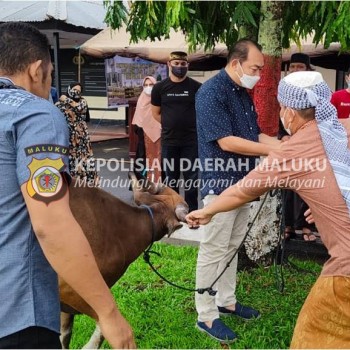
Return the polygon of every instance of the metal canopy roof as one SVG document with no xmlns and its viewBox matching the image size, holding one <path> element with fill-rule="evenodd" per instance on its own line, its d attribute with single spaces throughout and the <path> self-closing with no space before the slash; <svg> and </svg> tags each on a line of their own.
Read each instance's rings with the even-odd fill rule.
<svg viewBox="0 0 350 350">
<path fill-rule="evenodd" d="M 53 33 L 58 31 L 60 39 L 60 48 L 77 48 L 84 42 L 106 27 L 104 20 L 106 13 L 102 0 L 84 0 L 74 1 L 60 0 L 38 1 L 18 1 L 0 0 L 0 22 L 18 21 L 31 23 L 48 36 L 51 45 L 54 46 L 54 38 Z"/>
<path fill-rule="evenodd" d="M 81 44 L 106 27 L 104 20 L 106 13 L 102 0 L 77 0 L 73 1 L 61 0 L 37 1 L 18 1 L 0 0 L 0 22 L 7 22 L 16 21 L 30 23 L 38 28 L 42 32 L 47 35 L 51 45 L 54 49 L 54 59 L 56 88 L 60 94 L 61 89 L 59 59 L 59 53 L 60 48 L 78 48 Z"/>
<path fill-rule="evenodd" d="M 155 41 L 147 40 L 136 43 L 130 43 L 130 35 L 124 27 L 117 30 L 113 30 L 106 28 L 80 46 L 81 53 L 95 57 L 104 58 L 116 55 L 130 57 L 138 57 L 162 63 L 165 63 L 168 59 L 170 52 L 180 50 L 188 52 L 188 46 L 186 42 L 184 34 L 171 30 L 169 38 Z M 311 64 L 330 69 L 347 70 L 350 64 L 350 53 L 339 54 L 340 47 L 340 43 L 332 43 L 327 50 L 321 45 L 314 46 L 310 37 L 308 40 L 303 41 L 300 48 L 294 44 L 288 49 L 284 49 L 282 57 L 283 63 L 283 67 L 289 63 L 290 57 L 293 53 L 300 52 L 308 54 L 311 59 Z M 211 52 L 205 52 L 199 47 L 195 52 L 189 53 L 190 70 L 214 70 L 222 68 L 226 63 L 227 49 L 224 44 L 217 44 Z"/>
</svg>

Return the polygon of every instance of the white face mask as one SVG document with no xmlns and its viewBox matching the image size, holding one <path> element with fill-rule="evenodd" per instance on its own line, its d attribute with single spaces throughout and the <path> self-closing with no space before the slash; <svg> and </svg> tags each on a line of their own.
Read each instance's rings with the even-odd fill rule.
<svg viewBox="0 0 350 350">
<path fill-rule="evenodd" d="M 241 65 L 239 61 L 238 62 L 242 72 L 242 77 L 239 76 L 237 72 L 237 74 L 239 78 L 243 88 L 253 89 L 256 84 L 260 79 L 260 76 L 252 76 L 245 74 Z"/>
<path fill-rule="evenodd" d="M 288 128 L 286 126 L 284 120 L 285 115 L 287 111 L 287 109 L 285 109 L 285 111 L 282 116 L 280 116 L 281 121 L 285 130 L 288 134 L 288 135 L 292 135 L 290 128 L 290 124 L 292 123 L 289 123 Z"/>
<path fill-rule="evenodd" d="M 151 92 L 153 87 L 151 86 L 147 86 L 143 88 L 143 92 L 145 92 L 145 94 L 150 95 L 151 95 Z"/>
</svg>

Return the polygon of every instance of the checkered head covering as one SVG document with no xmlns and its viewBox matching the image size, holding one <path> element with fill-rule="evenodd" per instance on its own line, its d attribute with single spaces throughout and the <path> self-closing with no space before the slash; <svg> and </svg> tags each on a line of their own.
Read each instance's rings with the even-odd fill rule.
<svg viewBox="0 0 350 350">
<path fill-rule="evenodd" d="M 311 71 L 298 71 L 290 74 L 280 81 L 278 88 L 278 100 L 281 105 L 297 110 L 300 110 L 315 107 L 315 116 L 325 150 L 336 178 L 340 190 L 350 212 L 350 150 L 348 147 L 348 142 L 347 133 L 343 125 L 339 122 L 336 109 L 330 102 L 331 95 L 331 91 L 328 86 L 324 81 L 322 76 L 319 72 Z"/>
</svg>

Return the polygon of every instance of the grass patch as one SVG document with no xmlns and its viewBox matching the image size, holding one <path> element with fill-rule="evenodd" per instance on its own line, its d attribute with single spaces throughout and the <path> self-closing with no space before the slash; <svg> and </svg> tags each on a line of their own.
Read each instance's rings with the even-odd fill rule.
<svg viewBox="0 0 350 350">
<path fill-rule="evenodd" d="M 147 349 L 163 348 L 168 349 L 221 349 L 220 343 L 210 338 L 194 328 L 197 316 L 194 301 L 194 293 L 171 287 L 159 279 L 141 257 L 131 265 L 126 273 L 112 289 L 121 311 L 133 328 L 138 348 Z M 285 288 L 283 295 L 276 289 L 276 280 L 274 267 L 265 268 L 261 267 L 247 271 L 241 271 L 238 276 L 237 297 L 240 302 L 257 308 L 262 314 L 261 318 L 255 321 L 247 322 L 234 317 L 224 319 L 224 322 L 238 334 L 240 338 L 230 347 L 240 349 L 248 348 L 255 349 L 288 348 L 290 343 L 297 316 L 306 296 L 321 270 L 321 266 L 314 262 L 293 259 L 293 263 L 316 274 L 304 274 L 288 267 L 284 268 Z M 194 288 L 197 247 L 181 246 L 175 246 L 158 243 L 153 247 L 162 257 L 152 255 L 151 260 L 156 267 L 161 273 L 172 281 L 190 288 Z M 77 316 L 75 320 L 74 333 L 70 348 L 81 348 L 88 340 L 93 331 L 94 322 L 86 316 Z M 104 341 L 103 348 L 109 348 L 108 344 Z"/>
</svg>

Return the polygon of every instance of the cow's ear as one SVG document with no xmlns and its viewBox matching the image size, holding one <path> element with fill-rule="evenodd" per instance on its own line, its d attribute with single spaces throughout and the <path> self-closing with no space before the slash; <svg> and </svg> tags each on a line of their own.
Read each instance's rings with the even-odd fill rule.
<svg viewBox="0 0 350 350">
<path fill-rule="evenodd" d="M 157 185 L 150 181 L 146 178 L 138 180 L 137 188 L 141 191 L 147 192 L 153 195 L 154 195 L 158 194 L 160 189 L 159 189 Z"/>
<path fill-rule="evenodd" d="M 138 180 L 136 176 L 133 172 L 129 172 L 128 177 L 129 175 L 130 182 L 131 180 L 130 185 L 134 193 L 134 197 L 137 192 L 147 192 L 151 194 L 157 194 L 159 190 L 157 186 L 152 182 L 150 181 L 145 177 L 139 179 Z"/>
<path fill-rule="evenodd" d="M 149 205 L 153 203 L 154 202 L 153 197 L 151 194 L 143 190 L 139 191 L 134 191 L 134 202 L 138 205 Z"/>
<path fill-rule="evenodd" d="M 161 183 L 158 183 L 154 186 L 156 186 L 156 194 L 162 194 L 162 193 L 166 188 L 167 186 Z"/>
</svg>

